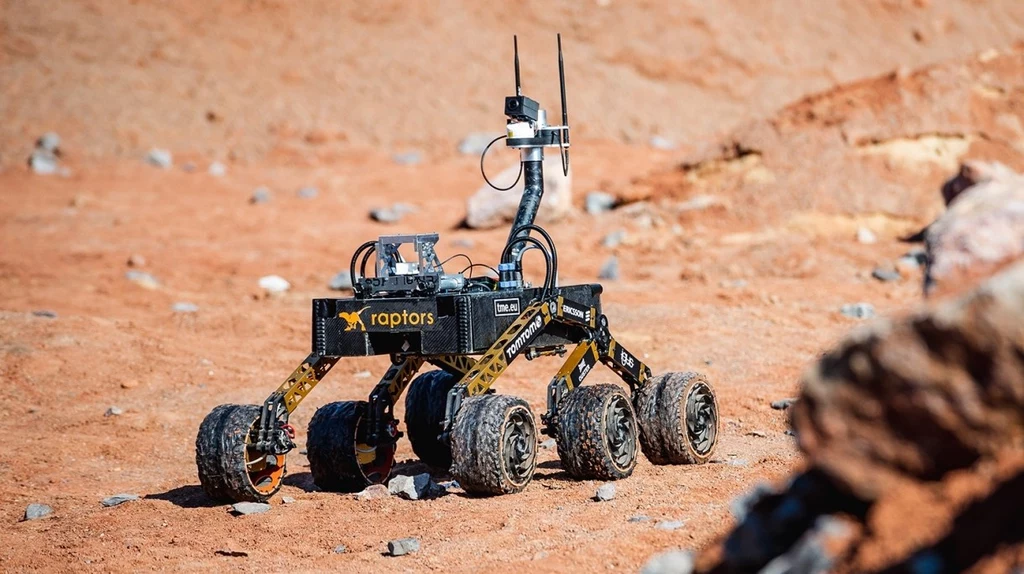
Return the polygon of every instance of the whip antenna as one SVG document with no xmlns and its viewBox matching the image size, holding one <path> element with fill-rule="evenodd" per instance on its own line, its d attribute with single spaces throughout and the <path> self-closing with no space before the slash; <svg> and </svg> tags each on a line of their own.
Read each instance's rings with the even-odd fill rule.
<svg viewBox="0 0 1024 574">
<path fill-rule="evenodd" d="M 522 95 L 520 74 L 520 66 L 518 53 L 517 36 L 514 35 L 514 61 L 515 73 L 516 93 L 517 97 Z M 564 107 L 564 97 L 563 99 L 563 109 Z"/>
</svg>

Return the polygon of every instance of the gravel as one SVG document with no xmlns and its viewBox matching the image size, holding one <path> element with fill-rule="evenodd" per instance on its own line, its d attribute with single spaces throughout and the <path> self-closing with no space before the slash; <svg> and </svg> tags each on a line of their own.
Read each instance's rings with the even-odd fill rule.
<svg viewBox="0 0 1024 574">
<path fill-rule="evenodd" d="M 845 316 L 860 319 L 866 319 L 873 318 L 876 314 L 873 305 L 863 302 L 858 303 L 844 304 L 840 309 L 840 313 Z"/>
<path fill-rule="evenodd" d="M 328 285 L 330 289 L 338 291 L 351 290 L 353 287 L 352 277 L 348 270 L 343 270 L 334 275 L 329 282 Z"/>
<path fill-rule="evenodd" d="M 388 542 L 388 551 L 391 556 L 401 556 L 412 553 L 418 552 L 420 549 L 420 542 L 417 538 L 413 538 L 402 538 Z"/>
<path fill-rule="evenodd" d="M 102 506 L 107 507 L 114 507 L 123 504 L 127 502 L 139 500 L 140 496 L 133 494 L 118 494 L 104 498 L 101 502 Z"/>
<path fill-rule="evenodd" d="M 146 156 L 146 162 L 151 165 L 165 169 L 170 169 L 173 165 L 173 160 L 171 152 L 165 149 L 155 148 L 149 151 Z"/>
<path fill-rule="evenodd" d="M 254 205 L 263 204 L 269 202 L 271 198 L 271 195 L 269 189 L 263 186 L 262 186 L 255 189 L 252 194 L 250 198 L 249 203 Z"/>
<path fill-rule="evenodd" d="M 268 293 L 272 294 L 283 293 L 289 290 L 291 286 L 287 280 L 277 275 L 269 275 L 259 278 L 258 283 L 259 287 L 263 289 Z"/>
<path fill-rule="evenodd" d="M 602 266 L 598 274 L 598 279 L 615 280 L 619 279 L 620 275 L 619 263 L 617 257 L 611 256 Z"/>
<path fill-rule="evenodd" d="M 231 512 L 236 515 L 247 515 L 264 513 L 270 510 L 271 506 L 265 503 L 251 502 L 240 502 L 233 504 L 230 508 Z"/>
<path fill-rule="evenodd" d="M 606 483 L 598 487 L 594 497 L 596 501 L 605 502 L 613 500 L 616 496 L 616 486 L 612 483 Z"/>
<path fill-rule="evenodd" d="M 600 191 L 591 191 L 586 195 L 585 203 L 587 214 L 596 215 L 612 210 L 616 203 L 616 197 L 608 193 Z"/>
<path fill-rule="evenodd" d="M 694 570 L 694 559 L 691 553 L 683 550 L 671 550 L 657 554 L 650 558 L 646 564 L 641 568 L 641 574 L 691 574 Z"/>
<path fill-rule="evenodd" d="M 883 282 L 893 282 L 901 280 L 902 278 L 899 272 L 887 268 L 877 267 L 872 272 L 872 277 Z"/>
<path fill-rule="evenodd" d="M 27 506 L 25 510 L 23 519 L 24 521 L 40 519 L 49 516 L 53 514 L 53 509 L 49 505 L 38 503 L 32 503 Z"/>
</svg>

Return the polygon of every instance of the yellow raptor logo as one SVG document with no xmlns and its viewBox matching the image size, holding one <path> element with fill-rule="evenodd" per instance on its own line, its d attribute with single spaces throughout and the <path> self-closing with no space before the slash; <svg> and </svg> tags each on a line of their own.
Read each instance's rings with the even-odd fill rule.
<svg viewBox="0 0 1024 574">
<path fill-rule="evenodd" d="M 362 309 L 352 312 L 339 312 L 338 317 L 344 320 L 347 324 L 344 331 L 352 331 L 358 329 L 365 332 L 366 331 L 366 327 L 360 315 L 364 311 L 369 307 L 365 305 Z"/>
</svg>

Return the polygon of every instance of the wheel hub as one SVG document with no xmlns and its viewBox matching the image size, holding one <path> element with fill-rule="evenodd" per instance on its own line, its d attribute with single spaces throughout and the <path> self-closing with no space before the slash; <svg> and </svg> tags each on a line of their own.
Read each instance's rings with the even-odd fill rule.
<svg viewBox="0 0 1024 574">
<path fill-rule="evenodd" d="M 636 426 L 631 415 L 629 404 L 623 395 L 615 395 L 606 408 L 606 431 L 605 436 L 608 449 L 615 464 L 622 468 L 629 467 L 636 456 Z"/>
<path fill-rule="evenodd" d="M 694 450 L 701 455 L 707 454 L 714 447 L 718 425 L 718 415 L 713 394 L 707 385 L 700 383 L 692 388 L 687 398 L 686 409 L 686 422 L 688 438 Z"/>
<path fill-rule="evenodd" d="M 502 439 L 506 470 L 510 478 L 517 482 L 528 480 L 532 475 L 535 460 L 534 451 L 536 443 L 534 424 L 528 418 L 528 414 L 517 410 L 508 417 L 503 428 Z"/>
</svg>

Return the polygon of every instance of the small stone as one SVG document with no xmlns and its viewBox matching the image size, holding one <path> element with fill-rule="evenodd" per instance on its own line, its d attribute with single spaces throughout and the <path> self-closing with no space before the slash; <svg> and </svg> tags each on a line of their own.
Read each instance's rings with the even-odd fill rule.
<svg viewBox="0 0 1024 574">
<path fill-rule="evenodd" d="M 265 503 L 251 502 L 240 502 L 233 504 L 230 508 L 231 512 L 237 515 L 247 515 L 264 513 L 270 510 L 271 506 Z"/>
<path fill-rule="evenodd" d="M 549 553 L 545 551 L 539 551 L 533 555 L 533 561 L 542 560 L 548 557 Z"/>
<path fill-rule="evenodd" d="M 297 192 L 297 197 L 304 199 L 313 199 L 317 197 L 320 191 L 315 187 L 310 186 L 306 186 L 301 188 Z"/>
<path fill-rule="evenodd" d="M 467 238 L 456 238 L 451 241 L 451 245 L 454 247 L 459 248 L 471 249 L 475 246 L 475 242 L 471 239 Z"/>
<path fill-rule="evenodd" d="M 210 164 L 208 168 L 208 172 L 211 176 L 218 177 L 222 177 L 226 175 L 226 166 L 219 161 L 215 161 Z"/>
<path fill-rule="evenodd" d="M 375 208 L 370 211 L 370 217 L 375 221 L 383 223 L 397 223 L 402 219 L 403 215 L 390 208 Z"/>
<path fill-rule="evenodd" d="M 194 313 L 198 312 L 199 308 L 196 304 L 189 302 L 175 302 L 172 306 L 172 311 L 179 313 Z"/>
<path fill-rule="evenodd" d="M 784 432 L 785 435 L 795 437 L 797 436 L 795 431 L 791 429 L 786 429 Z"/>
<path fill-rule="evenodd" d="M 123 389 L 132 389 L 137 387 L 139 383 L 135 380 L 129 380 L 121 382 L 120 387 Z"/>
<path fill-rule="evenodd" d="M 839 309 L 841 314 L 848 317 L 860 319 L 868 319 L 875 316 L 875 311 L 874 306 L 868 303 L 860 302 L 861 303 L 845 304 Z"/>
<path fill-rule="evenodd" d="M 652 518 L 646 515 L 635 515 L 630 517 L 627 521 L 630 523 L 638 523 L 649 522 L 653 520 Z"/>
<path fill-rule="evenodd" d="M 416 165 L 422 162 L 422 154 L 417 151 L 409 151 L 407 152 L 399 153 L 392 155 L 392 160 L 399 165 Z"/>
<path fill-rule="evenodd" d="M 889 269 L 879 267 L 874 269 L 872 272 L 872 277 L 883 282 L 893 282 L 901 280 L 902 278 L 899 272 Z"/>
<path fill-rule="evenodd" d="M 914 255 L 909 253 L 900 257 L 895 263 L 896 271 L 902 275 L 905 274 L 910 274 L 918 272 L 924 264 L 924 262 Z"/>
<path fill-rule="evenodd" d="M 353 284 L 350 272 L 347 270 L 343 270 L 334 275 L 329 282 L 328 286 L 332 290 L 341 291 L 346 290 L 350 290 L 353 288 Z"/>
<path fill-rule="evenodd" d="M 353 495 L 356 500 L 365 501 L 386 498 L 390 497 L 391 493 L 389 491 L 388 487 L 381 484 L 375 484 L 367 487 L 364 490 Z"/>
<path fill-rule="evenodd" d="M 741 279 L 735 280 L 722 280 L 720 283 L 720 287 L 725 288 L 740 289 L 744 288 L 748 286 L 748 281 Z"/>
<path fill-rule="evenodd" d="M 296 498 L 289 496 L 283 496 L 281 500 L 283 504 L 291 504 L 296 502 Z"/>
<path fill-rule="evenodd" d="M 758 438 L 767 438 L 767 434 L 765 432 L 757 430 L 753 430 L 746 433 L 746 436 L 750 436 Z"/>
<path fill-rule="evenodd" d="M 119 416 L 123 414 L 123 410 L 119 407 L 115 406 L 111 406 L 105 411 L 104 416 L 106 417 Z"/>
<path fill-rule="evenodd" d="M 56 312 L 49 310 L 35 310 L 31 312 L 34 316 L 48 318 L 57 318 L 58 316 Z"/>
<path fill-rule="evenodd" d="M 623 242 L 627 235 L 626 231 L 620 229 L 607 234 L 602 241 L 602 246 L 609 249 L 617 247 Z"/>
<path fill-rule="evenodd" d="M 650 138 L 649 142 L 650 146 L 656 149 L 669 151 L 677 148 L 677 144 L 672 140 L 663 136 L 655 135 Z"/>
<path fill-rule="evenodd" d="M 650 558 L 641 570 L 641 574 L 691 574 L 695 568 L 694 559 L 691 553 L 683 550 L 672 550 L 660 553 Z"/>
<path fill-rule="evenodd" d="M 192 173 L 196 171 L 198 166 L 193 162 L 189 161 L 182 165 L 182 170 L 188 173 Z"/>
<path fill-rule="evenodd" d="M 271 198 L 270 192 L 268 188 L 262 186 L 255 189 L 252 194 L 250 198 L 249 203 L 254 205 L 263 204 L 269 202 Z"/>
<path fill-rule="evenodd" d="M 152 275 L 148 273 L 136 270 L 130 270 L 125 273 L 125 277 L 130 281 L 141 287 L 148 289 L 157 289 L 160 285 L 158 280 Z"/>
<path fill-rule="evenodd" d="M 36 149 L 31 155 L 28 161 L 29 168 L 36 174 L 41 175 L 51 175 L 57 173 L 59 169 L 58 159 L 56 155 L 48 151 Z"/>
<path fill-rule="evenodd" d="M 101 502 L 102 506 L 107 507 L 113 507 L 132 501 L 139 500 L 140 496 L 133 494 L 118 494 L 103 499 Z"/>
<path fill-rule="evenodd" d="M 420 550 L 420 541 L 416 538 L 409 537 L 390 541 L 387 546 L 389 554 L 395 557 L 417 552 Z"/>
<path fill-rule="evenodd" d="M 738 458 L 734 458 L 726 461 L 725 460 L 725 464 L 735 467 L 745 467 L 749 466 L 749 461 L 745 459 Z"/>
<path fill-rule="evenodd" d="M 556 448 L 556 442 L 554 438 L 550 438 L 541 442 L 539 446 L 545 449 L 551 449 Z"/>
<path fill-rule="evenodd" d="M 53 509 L 49 505 L 38 503 L 32 503 L 27 506 L 25 510 L 23 520 L 26 521 L 40 519 L 52 515 Z"/>
<path fill-rule="evenodd" d="M 487 145 L 497 137 L 500 137 L 501 134 L 497 134 L 478 132 L 467 135 L 458 145 L 458 152 L 464 155 L 473 155 L 478 156 L 482 154 Z"/>
<path fill-rule="evenodd" d="M 146 156 L 146 162 L 154 166 L 164 169 L 168 169 L 173 166 L 173 160 L 171 152 L 164 149 L 154 148 L 149 151 Z"/>
<path fill-rule="evenodd" d="M 874 232 L 869 229 L 865 227 L 859 227 L 856 234 L 856 239 L 859 243 L 864 244 L 875 244 L 877 241 L 877 237 Z"/>
<path fill-rule="evenodd" d="M 587 213 L 591 215 L 597 215 L 612 210 L 617 202 L 616 196 L 600 191 L 591 191 L 586 195 L 585 204 Z"/>
<path fill-rule="evenodd" d="M 669 531 L 673 531 L 683 527 L 685 525 L 685 521 L 679 520 L 666 520 L 664 521 L 660 521 L 655 524 L 655 528 L 661 530 Z"/>
<path fill-rule="evenodd" d="M 61 141 L 60 136 L 54 132 L 45 132 L 36 142 L 36 148 L 47 152 L 55 154 L 59 153 L 59 148 Z"/>
<path fill-rule="evenodd" d="M 771 403 L 771 408 L 775 410 L 785 410 L 787 409 L 797 402 L 798 398 L 784 398 Z"/>
<path fill-rule="evenodd" d="M 263 289 L 270 294 L 276 294 L 283 293 L 289 290 L 291 286 L 289 282 L 283 278 L 277 275 L 270 275 L 259 278 L 258 283 L 259 287 Z"/>
<path fill-rule="evenodd" d="M 433 481 L 432 477 L 427 473 L 423 473 L 413 476 L 398 475 L 391 478 L 388 485 L 388 492 L 409 500 L 423 500 L 435 498 L 445 493 L 445 490 Z"/>
<path fill-rule="evenodd" d="M 126 262 L 129 267 L 142 267 L 146 265 L 146 261 L 145 257 L 139 254 L 131 254 Z"/>
<path fill-rule="evenodd" d="M 594 497 L 596 501 L 605 502 L 613 500 L 616 495 L 616 486 L 612 483 L 605 483 L 598 488 Z"/>
<path fill-rule="evenodd" d="M 617 257 L 611 256 L 602 266 L 597 277 L 600 279 L 611 280 L 618 280 L 620 275 L 619 264 Z"/>
<path fill-rule="evenodd" d="M 336 554 L 343 554 L 347 552 L 347 548 L 345 545 L 341 544 L 336 546 L 333 551 Z"/>
</svg>

